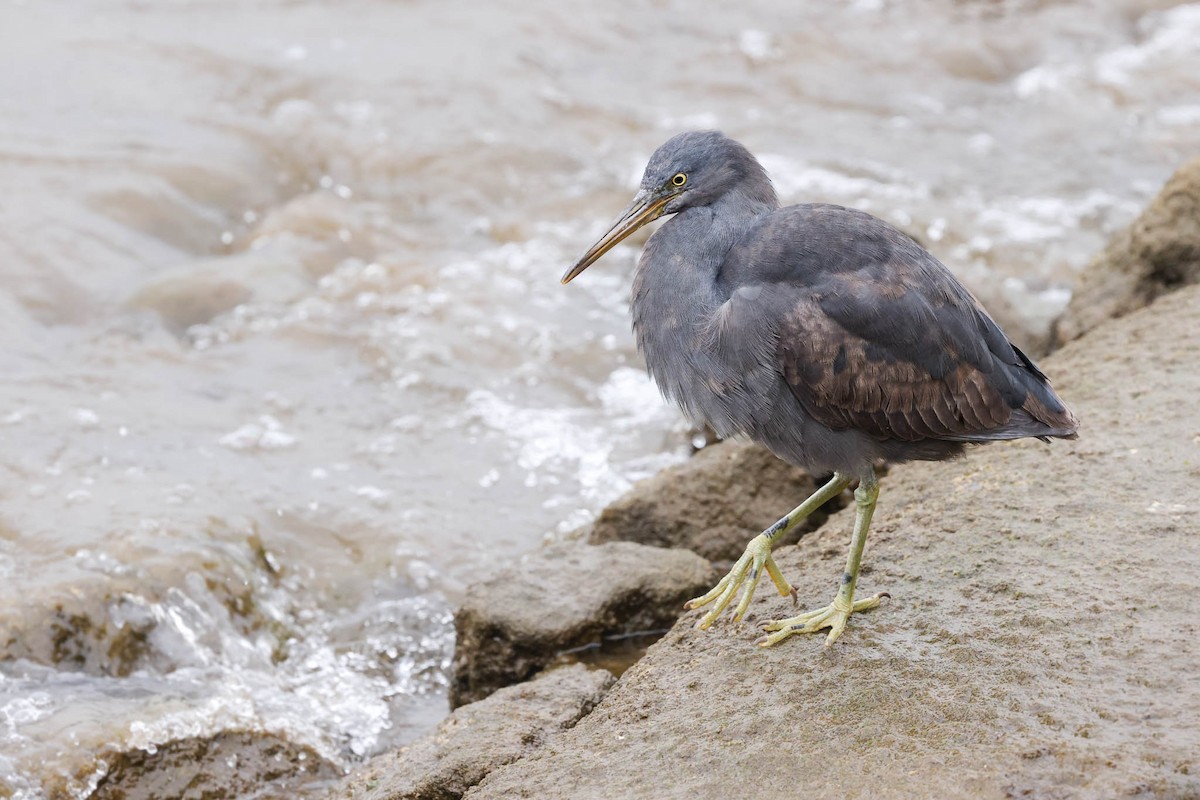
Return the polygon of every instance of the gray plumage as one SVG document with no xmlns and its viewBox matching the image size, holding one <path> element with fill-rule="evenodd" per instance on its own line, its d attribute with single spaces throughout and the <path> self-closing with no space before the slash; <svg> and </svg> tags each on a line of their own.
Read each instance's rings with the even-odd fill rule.
<svg viewBox="0 0 1200 800">
<path fill-rule="evenodd" d="M 860 474 L 875 461 L 935 460 L 955 456 L 965 444 L 1026 437 L 1074 437 L 1077 423 L 1035 364 L 1012 344 L 976 300 L 941 263 L 905 234 L 869 214 L 833 205 L 811 204 L 781 208 L 765 170 L 743 146 L 715 131 L 681 133 L 659 147 L 647 165 L 636 205 L 660 205 L 635 225 L 591 252 L 563 280 L 570 279 L 633 229 L 660 215 L 674 214 L 650 239 L 640 258 L 632 291 L 633 326 L 648 368 L 659 388 L 696 422 L 708 424 L 721 436 L 745 435 L 764 444 L 783 459 L 812 471 Z M 681 175 L 686 186 L 671 185 Z"/>
<path fill-rule="evenodd" d="M 639 260 L 632 293 L 633 326 L 648 368 L 661 390 L 696 422 L 708 424 L 721 436 L 746 435 L 813 474 L 833 474 L 812 496 L 754 538 L 726 576 L 708 592 L 688 602 L 687 608 L 711 607 L 695 624 L 709 628 L 742 591 L 731 618 L 741 620 L 764 573 L 782 594 L 797 596 L 773 559 L 772 547 L 780 538 L 856 480 L 854 530 L 835 600 L 825 607 L 765 623 L 760 645 L 772 646 L 795 634 L 828 629 L 827 647 L 841 635 L 851 615 L 879 607 L 887 592 L 855 599 L 862 556 L 879 492 L 875 461 L 940 460 L 958 455 L 967 444 L 1028 437 L 1075 437 L 1077 422 L 1034 363 L 1013 345 L 977 301 L 942 264 L 905 234 L 871 215 L 833 205 L 811 204 L 781 208 L 765 171 L 746 149 L 718 132 L 681 133 L 661 146 L 650 160 L 635 199 L 614 224 L 562 278 L 566 284 L 633 231 L 662 215 L 675 215 L 650 238 Z"/>
</svg>

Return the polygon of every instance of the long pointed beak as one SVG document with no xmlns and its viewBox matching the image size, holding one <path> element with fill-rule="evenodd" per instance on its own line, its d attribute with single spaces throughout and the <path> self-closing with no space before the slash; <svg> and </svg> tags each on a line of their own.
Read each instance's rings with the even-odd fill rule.
<svg viewBox="0 0 1200 800">
<path fill-rule="evenodd" d="M 582 257 L 561 277 L 561 284 L 567 284 L 621 241 L 641 227 L 661 216 L 670 196 L 657 196 L 650 191 L 642 189 L 608 231 L 584 253 Z"/>
</svg>

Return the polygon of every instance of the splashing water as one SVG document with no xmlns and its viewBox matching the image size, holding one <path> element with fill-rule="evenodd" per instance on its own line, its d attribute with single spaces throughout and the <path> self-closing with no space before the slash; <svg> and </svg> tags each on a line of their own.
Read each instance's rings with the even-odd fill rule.
<svg viewBox="0 0 1200 800">
<path fill-rule="evenodd" d="M 626 299 L 636 245 L 620 247 L 566 290 L 556 278 L 626 201 L 649 151 L 683 127 L 722 127 L 763 157 L 785 202 L 830 201 L 868 209 L 918 237 L 963 278 L 1021 344 L 1036 345 L 1068 300 L 1076 274 L 1110 233 L 1129 221 L 1197 141 L 1200 130 L 1200 4 L 985 3 L 711 4 L 699 10 L 668 3 L 626 10 L 583 4 L 461 9 L 431 2 L 367 3 L 354 15 L 332 5 L 281 3 L 88 3 L 11 3 L 0 10 L 0 173 L 7 191 L 0 201 L 0 329 L 6 345 L 0 384 L 0 663 L 0 797 L 86 797 L 105 782 L 120 754 L 238 729 L 276 736 L 341 769 L 427 730 L 443 713 L 453 605 L 480 572 L 543 541 L 572 534 L 633 482 L 687 456 L 689 431 L 646 379 L 629 335 Z"/>
</svg>

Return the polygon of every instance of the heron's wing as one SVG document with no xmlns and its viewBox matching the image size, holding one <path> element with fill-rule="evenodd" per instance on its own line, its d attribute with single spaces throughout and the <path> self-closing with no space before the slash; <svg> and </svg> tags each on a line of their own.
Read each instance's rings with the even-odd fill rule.
<svg viewBox="0 0 1200 800">
<path fill-rule="evenodd" d="M 777 318 L 776 358 L 779 371 L 800 403 L 815 419 L 836 430 L 855 429 L 876 437 L 912 441 L 930 438 L 971 441 L 1074 433 L 1074 420 L 1046 383 L 1045 376 L 1012 344 L 971 295 L 945 267 L 904 234 L 872 216 L 834 206 L 795 206 L 772 215 L 732 251 L 725 279 L 746 281 L 749 271 L 757 271 L 752 280 L 771 284 Z"/>
<path fill-rule="evenodd" d="M 848 320 L 849 328 L 821 304 L 822 298 L 798 299 L 782 329 L 778 354 L 780 371 L 796 398 L 813 417 L 834 430 L 856 429 L 877 437 L 914 441 L 929 438 L 970 439 L 1004 427 L 1011 419 L 1014 408 L 1005 391 L 1012 389 L 1011 381 L 996 382 L 983 370 L 963 359 L 946 341 L 924 336 L 918 342 L 874 337 L 871 331 Z M 937 350 L 936 354 L 922 346 L 927 342 Z"/>
</svg>

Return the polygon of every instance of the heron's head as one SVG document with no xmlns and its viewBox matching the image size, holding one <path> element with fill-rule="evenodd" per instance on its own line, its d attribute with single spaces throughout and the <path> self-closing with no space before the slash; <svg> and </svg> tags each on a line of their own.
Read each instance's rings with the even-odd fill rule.
<svg viewBox="0 0 1200 800">
<path fill-rule="evenodd" d="M 562 283 L 567 283 L 637 229 L 662 216 L 676 213 L 692 207 L 709 205 L 733 191 L 742 192 L 749 203 L 761 203 L 771 208 L 776 205 L 775 193 L 761 165 L 745 147 L 717 131 L 694 131 L 676 135 L 659 147 L 648 161 L 637 195 L 613 225 L 563 276 Z"/>
</svg>

